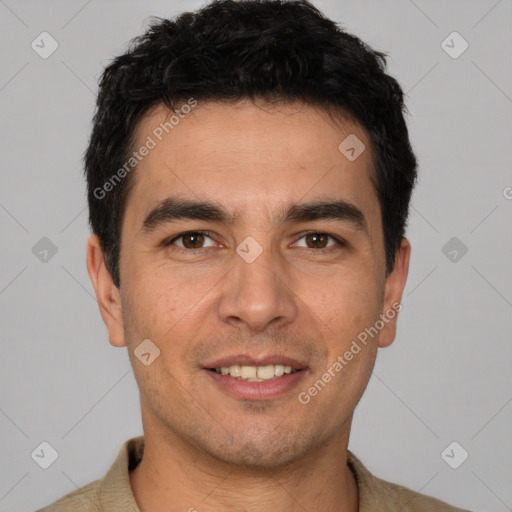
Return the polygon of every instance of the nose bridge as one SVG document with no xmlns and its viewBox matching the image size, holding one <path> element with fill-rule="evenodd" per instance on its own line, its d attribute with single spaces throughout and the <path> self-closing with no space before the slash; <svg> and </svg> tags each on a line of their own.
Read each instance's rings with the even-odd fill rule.
<svg viewBox="0 0 512 512">
<path fill-rule="evenodd" d="M 261 246 L 254 238 L 248 237 L 238 245 L 234 258 L 232 270 L 226 276 L 226 286 L 220 302 L 219 311 L 222 321 L 244 323 L 252 330 L 257 331 L 264 330 L 266 326 L 272 322 L 290 323 L 294 320 L 297 310 L 293 294 L 286 282 L 285 268 L 282 261 L 269 245 Z"/>
</svg>

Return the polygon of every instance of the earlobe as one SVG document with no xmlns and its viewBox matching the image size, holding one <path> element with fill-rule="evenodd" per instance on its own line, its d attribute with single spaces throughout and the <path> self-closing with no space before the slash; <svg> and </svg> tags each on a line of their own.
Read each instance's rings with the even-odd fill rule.
<svg viewBox="0 0 512 512">
<path fill-rule="evenodd" d="M 389 346 L 395 340 L 398 315 L 398 312 L 402 309 L 401 302 L 403 292 L 407 279 L 411 249 L 410 243 L 407 239 L 403 238 L 400 247 L 395 256 L 395 265 L 393 270 L 386 280 L 384 300 L 382 315 L 384 316 L 384 326 L 379 335 L 379 347 L 382 348 Z"/>
<path fill-rule="evenodd" d="M 95 290 L 96 297 L 100 311 L 102 317 L 107 329 L 110 343 L 114 346 L 118 347 L 125 346 L 125 342 L 120 292 L 114 284 L 112 277 L 105 263 L 104 253 L 97 235 L 93 234 L 89 237 L 87 245 L 87 267 L 89 275 Z"/>
</svg>

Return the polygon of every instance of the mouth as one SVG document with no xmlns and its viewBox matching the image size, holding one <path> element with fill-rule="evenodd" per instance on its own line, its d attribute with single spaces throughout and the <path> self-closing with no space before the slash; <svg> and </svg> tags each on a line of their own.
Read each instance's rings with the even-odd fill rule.
<svg viewBox="0 0 512 512">
<path fill-rule="evenodd" d="M 216 372 L 222 375 L 231 377 L 241 381 L 252 382 L 266 382 L 275 380 L 286 375 L 295 373 L 302 370 L 288 365 L 278 364 L 271 364 L 260 366 L 254 366 L 234 364 L 230 366 L 223 366 L 215 368 L 207 368 L 211 371 Z"/>
<path fill-rule="evenodd" d="M 222 391 L 237 399 L 252 400 L 268 400 L 277 398 L 294 388 L 305 377 L 308 369 L 306 365 L 288 357 L 275 355 L 263 358 L 255 358 L 241 355 L 215 361 L 203 367 L 207 374 Z"/>
</svg>

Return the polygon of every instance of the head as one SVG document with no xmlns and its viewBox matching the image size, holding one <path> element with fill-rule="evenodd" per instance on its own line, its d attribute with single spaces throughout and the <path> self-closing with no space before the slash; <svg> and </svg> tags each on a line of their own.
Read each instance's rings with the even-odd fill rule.
<svg viewBox="0 0 512 512">
<path fill-rule="evenodd" d="M 87 264 L 112 345 L 127 346 L 140 389 L 144 427 L 168 435 L 225 462 L 267 465 L 284 464 L 313 451 L 335 435 L 348 431 L 352 414 L 369 380 L 378 347 L 388 346 L 395 337 L 397 311 L 406 279 L 410 248 L 404 236 L 410 197 L 416 178 L 416 164 L 404 119 L 403 93 L 395 80 L 385 73 L 385 57 L 339 27 L 306 1 L 244 1 L 222 0 L 172 20 L 158 20 L 106 68 L 102 76 L 92 134 L 85 158 L 91 228 Z M 216 382 L 215 369 L 238 362 L 272 362 L 296 365 L 296 384 L 274 397 L 241 397 Z M 148 338 L 154 355 L 147 366 L 137 358 L 137 347 Z"/>
</svg>

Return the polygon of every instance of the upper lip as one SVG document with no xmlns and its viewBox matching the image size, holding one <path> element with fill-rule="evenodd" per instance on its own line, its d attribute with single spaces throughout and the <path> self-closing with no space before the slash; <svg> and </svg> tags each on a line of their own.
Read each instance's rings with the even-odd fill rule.
<svg viewBox="0 0 512 512">
<path fill-rule="evenodd" d="M 203 367 L 207 369 L 212 369 L 224 367 L 228 367 L 233 365 L 256 366 L 261 366 L 281 364 L 285 366 L 289 366 L 296 370 L 300 370 L 308 368 L 306 364 L 290 357 L 278 354 L 272 354 L 253 356 L 246 354 L 236 354 L 222 357 L 204 365 Z"/>
</svg>

